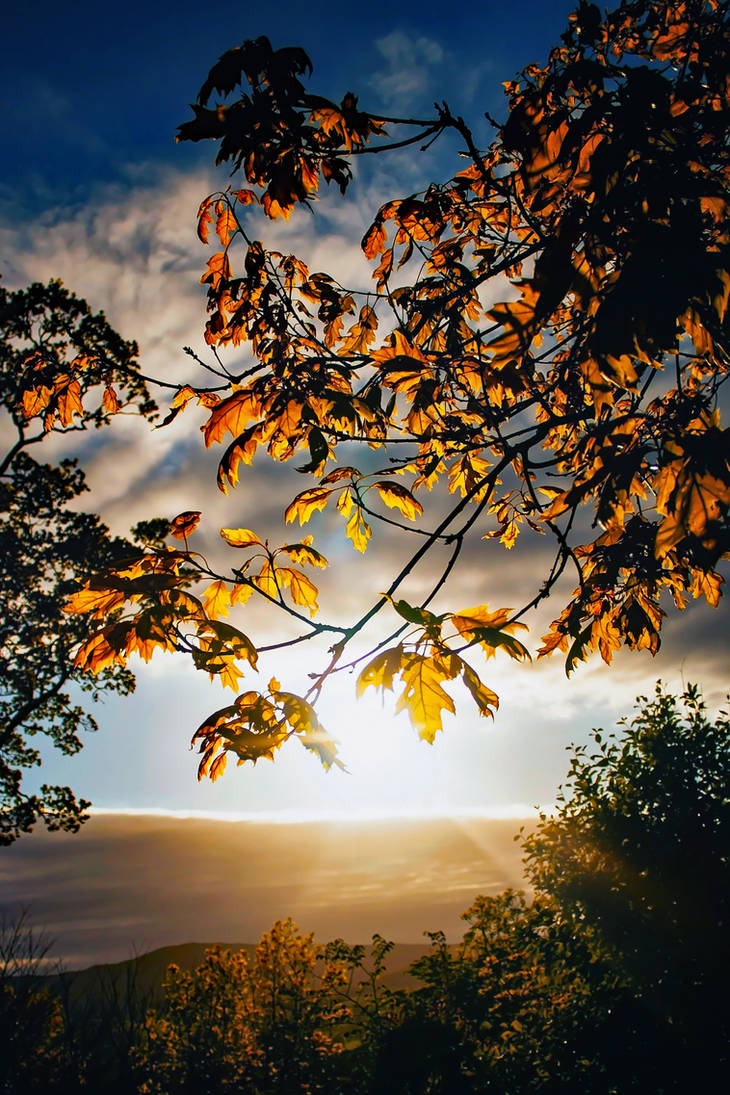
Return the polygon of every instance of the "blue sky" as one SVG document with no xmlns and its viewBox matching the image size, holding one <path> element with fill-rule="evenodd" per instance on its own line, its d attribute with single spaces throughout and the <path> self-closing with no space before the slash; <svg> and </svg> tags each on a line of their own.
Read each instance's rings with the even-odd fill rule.
<svg viewBox="0 0 730 1095">
<path fill-rule="evenodd" d="M 482 140 L 489 134 L 482 112 L 503 113 L 502 83 L 529 61 L 542 59 L 561 31 L 571 4 L 528 3 L 430 6 L 378 3 L 356 7 L 287 3 L 214 9 L 192 4 L 59 5 L 45 2 L 4 14 L 0 74 L 4 106 L 4 171 L 0 186 L 0 235 L 3 277 L 10 288 L 57 275 L 106 314 L 125 337 L 139 340 L 144 372 L 178 379 L 188 367 L 179 347 L 202 344 L 203 296 L 197 280 L 207 256 L 194 236 L 195 210 L 204 194 L 227 183 L 225 172 L 214 172 L 212 146 L 175 145 L 174 135 L 209 68 L 226 48 L 265 33 L 275 46 L 300 44 L 314 60 L 313 89 L 338 99 L 349 89 L 374 110 L 430 111 L 437 97 L 465 116 Z M 595 725 L 611 726 L 660 675 L 677 689 L 683 680 L 700 680 L 714 704 L 724 695 L 728 640 L 717 615 L 696 607 L 667 627 L 664 650 L 654 662 L 646 653 L 620 658 L 611 670 L 594 661 L 567 683 L 558 660 L 529 669 L 494 663 L 486 680 L 503 698 L 494 725 L 462 709 L 431 749 L 416 740 L 405 719 L 373 698 L 355 705 L 353 679 L 338 681 L 322 700 L 321 720 L 341 742 L 349 773 L 324 773 L 304 750 L 292 747 L 275 763 L 231 771 L 214 786 L 195 783 L 195 758 L 186 748 L 195 726 L 223 697 L 184 662 L 160 656 L 139 672 L 138 693 L 128 701 L 109 701 L 98 711 L 102 731 L 72 760 L 47 755 L 42 779 L 67 782 L 102 808 L 300 814 L 484 810 L 498 813 L 551 802 L 566 765 L 565 747 Z M 131 421 L 119 422 L 78 451 L 93 491 L 86 499 L 120 533 L 142 517 L 203 509 L 212 545 L 219 525 L 275 528 L 287 501 L 302 486 L 259 464 L 227 500 L 214 489 L 215 454 L 204 452 L 193 413 L 154 435 Z M 315 221 L 306 211 L 269 230 L 269 239 L 283 239 L 302 256 L 357 272 L 357 241 L 378 203 L 459 169 L 452 147 L 444 144 L 414 163 L 408 153 L 360 170 L 346 206 L 328 195 Z M 454 584 L 454 608 L 518 594 L 526 573 L 539 574 L 542 555 L 530 545 L 518 556 L 469 557 Z M 356 605 L 358 582 L 382 589 L 381 561 L 397 560 L 398 547 L 385 539 L 378 559 L 355 557 L 323 519 L 311 529 L 325 540 L 346 585 L 328 589 L 336 611 Z M 293 656 L 266 665 L 292 688 L 307 680 L 308 660 Z M 49 442 L 48 457 L 70 452 L 61 442 Z M 263 641 L 270 623 L 261 619 L 257 636 Z M 543 619 L 534 622 L 533 642 L 541 633 Z"/>
</svg>

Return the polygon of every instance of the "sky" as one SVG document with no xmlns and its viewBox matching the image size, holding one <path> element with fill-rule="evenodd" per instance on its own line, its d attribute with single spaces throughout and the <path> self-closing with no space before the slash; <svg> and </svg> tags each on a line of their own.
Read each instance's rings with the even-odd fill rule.
<svg viewBox="0 0 730 1095">
<path fill-rule="evenodd" d="M 504 114 L 502 84 L 528 62 L 544 58 L 563 27 L 572 4 L 531 2 L 428 6 L 414 3 L 234 5 L 212 11 L 192 3 L 54 4 L 41 0 L 31 11 L 18 4 L 4 14 L 0 72 L 4 108 L 3 173 L 0 179 L 0 273 L 9 289 L 56 276 L 106 316 L 123 336 L 139 341 L 143 372 L 173 381 L 191 376 L 183 345 L 203 349 L 204 296 L 198 280 L 208 255 L 195 236 L 195 212 L 202 197 L 229 182 L 210 145 L 174 144 L 174 136 L 210 67 L 226 48 L 265 33 L 275 46 L 302 45 L 314 61 L 313 89 L 337 99 L 352 89 L 372 111 L 429 111 L 437 98 L 465 117 L 480 140 L 489 139 L 484 113 Z M 524 668 L 496 658 L 484 676 L 502 702 L 494 723 L 473 715 L 464 697 L 432 747 L 418 741 L 406 718 L 372 693 L 356 702 L 353 677 L 340 677 L 324 694 L 318 709 L 323 724 L 339 742 L 347 771 L 326 771 L 294 742 L 272 763 L 230 770 L 217 784 L 197 783 L 190 737 L 203 716 L 230 699 L 182 659 L 159 655 L 138 670 L 138 692 L 128 700 L 108 699 L 97 711 L 101 729 L 75 758 L 45 752 L 41 781 L 67 783 L 102 810 L 281 818 L 354 817 L 402 814 L 523 816 L 554 801 L 571 743 L 585 741 L 591 726 L 611 727 L 660 676 L 672 689 L 697 680 L 714 707 L 725 697 L 728 646 L 726 613 L 695 606 L 666 625 L 663 649 L 655 660 L 645 652 L 618 657 L 610 668 L 593 659 L 567 680 L 558 658 Z M 92 490 L 84 499 L 119 534 L 143 518 L 202 510 L 201 543 L 214 553 L 218 527 L 251 527 L 273 536 L 284 529 L 282 510 L 303 482 L 258 462 L 226 499 L 215 488 L 216 453 L 203 448 L 194 411 L 158 432 L 126 418 L 72 450 L 67 440 L 48 439 L 48 459 L 77 454 Z M 447 141 L 417 158 L 404 152 L 359 172 L 345 204 L 329 193 L 319 204 L 316 217 L 298 210 L 288 225 L 261 225 L 267 244 L 285 244 L 317 269 L 334 269 L 346 279 L 364 277 L 357 244 L 379 203 L 460 169 Z M 354 616 L 365 588 L 382 589 L 402 558 L 403 545 L 382 534 L 375 551 L 360 558 L 323 516 L 309 528 L 333 564 L 323 583 L 323 615 Z M 496 544 L 469 549 L 448 593 L 450 606 L 521 603 L 526 578 L 538 586 L 545 559 L 540 545 L 528 541 L 509 556 Z M 306 687 L 307 673 L 325 656 L 308 651 L 265 660 L 261 680 L 275 672 L 286 688 Z M 530 622 L 532 649 L 561 605 L 557 601 Z M 279 636 L 279 622 L 254 616 L 259 642 Z M 427 570 L 408 589 L 414 597 L 429 585 Z"/>
</svg>

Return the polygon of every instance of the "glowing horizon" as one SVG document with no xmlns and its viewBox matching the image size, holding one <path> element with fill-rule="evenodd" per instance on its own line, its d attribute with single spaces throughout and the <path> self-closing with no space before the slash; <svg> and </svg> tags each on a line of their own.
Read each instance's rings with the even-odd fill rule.
<svg viewBox="0 0 730 1095">
<path fill-rule="evenodd" d="M 481 807 L 466 807 L 452 810 L 441 807 L 408 809 L 397 811 L 391 809 L 361 808 L 347 811 L 343 810 L 314 811 L 289 809 L 252 811 L 223 811 L 150 807 L 90 807 L 88 813 L 93 816 L 158 817 L 181 821 L 186 820 L 259 823 L 264 824 L 289 824 L 327 822 L 352 822 L 413 820 L 418 821 L 446 819 L 457 821 L 464 819 L 503 820 L 516 820 L 537 818 L 540 812 L 549 812 L 552 808 L 552 803 L 545 807 L 530 806 L 525 803 L 513 803 L 505 806 Z"/>
</svg>

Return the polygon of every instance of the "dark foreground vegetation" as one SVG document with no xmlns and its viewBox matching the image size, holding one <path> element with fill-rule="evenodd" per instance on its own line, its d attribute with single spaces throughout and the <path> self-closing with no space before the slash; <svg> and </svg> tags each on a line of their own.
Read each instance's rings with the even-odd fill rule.
<svg viewBox="0 0 730 1095">
<path fill-rule="evenodd" d="M 441 932 L 429 932 L 429 950 L 410 967 L 414 987 L 402 988 L 388 971 L 392 944 L 377 936 L 367 949 L 337 940 L 322 947 L 288 920 L 274 924 L 255 949 L 210 948 L 192 971 L 171 964 L 161 986 L 142 976 L 141 960 L 101 971 L 93 984 L 84 973 L 40 977 L 42 953 L 32 931 L 17 923 L 4 931 L 0 956 L 1 1092 L 83 1092 L 216 1095 L 220 1093 L 395 1093 L 660 1092 L 691 1090 L 699 1069 L 722 1072 L 728 1063 L 729 1016 L 727 999 L 730 818 L 730 721 L 723 711 L 712 723 L 694 686 L 678 699 L 658 689 L 653 700 L 640 699 L 634 719 L 617 736 L 594 732 L 592 748 L 576 748 L 558 805 L 522 843 L 532 899 L 510 889 L 495 897 L 478 897 L 464 914 L 465 932 L 459 944 L 449 946 Z"/>
</svg>

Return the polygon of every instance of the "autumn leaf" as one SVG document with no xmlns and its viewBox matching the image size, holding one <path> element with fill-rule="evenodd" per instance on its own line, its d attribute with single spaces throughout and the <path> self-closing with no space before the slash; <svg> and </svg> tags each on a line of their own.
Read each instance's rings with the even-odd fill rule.
<svg viewBox="0 0 730 1095">
<path fill-rule="evenodd" d="M 238 229 L 237 221 L 235 216 L 229 206 L 226 203 L 219 211 L 216 222 L 216 232 L 223 247 L 228 248 L 231 239 Z"/>
<path fill-rule="evenodd" d="M 230 545 L 237 548 L 245 548 L 253 546 L 264 546 L 259 537 L 252 531 L 244 528 L 236 529 L 220 528 L 220 536 Z"/>
<path fill-rule="evenodd" d="M 317 597 L 318 591 L 316 586 L 301 572 L 292 568 L 282 567 L 276 571 L 279 582 L 288 588 L 295 604 L 309 608 L 311 617 L 315 616 L 318 610 Z"/>
<path fill-rule="evenodd" d="M 502 649 L 514 660 L 530 660 L 530 655 L 526 647 L 513 636 L 512 632 L 519 630 L 527 630 L 527 626 L 519 621 L 508 622 L 512 610 L 506 608 L 490 611 L 486 604 L 451 615 L 451 621 L 458 633 L 470 642 L 477 641 L 488 657 L 493 657 L 498 649 Z"/>
<path fill-rule="evenodd" d="M 478 707 L 480 715 L 492 717 L 499 706 L 499 699 L 496 693 L 483 684 L 477 673 L 467 663 L 462 661 L 462 680 Z"/>
<path fill-rule="evenodd" d="M 221 440 L 228 431 L 235 437 L 241 434 L 245 426 L 254 418 L 258 416 L 260 410 L 257 399 L 250 390 L 242 390 L 235 393 L 215 406 L 208 421 L 202 428 L 207 447 Z"/>
<path fill-rule="evenodd" d="M 227 752 L 223 750 L 213 761 L 210 766 L 208 773 L 211 782 L 215 782 L 224 772 L 227 764 Z"/>
<path fill-rule="evenodd" d="M 423 514 L 423 508 L 408 490 L 400 484 L 382 481 L 373 484 L 382 499 L 388 507 L 397 509 L 406 519 L 413 520 Z"/>
<path fill-rule="evenodd" d="M 398 646 L 382 651 L 372 659 L 360 673 L 357 680 L 357 693 L 360 697 L 368 687 L 380 688 L 384 690 L 393 690 L 394 676 L 400 671 L 401 663 L 404 653 L 402 645 Z"/>
<path fill-rule="evenodd" d="M 113 387 L 109 386 L 106 386 L 103 394 L 102 405 L 105 412 L 109 414 L 116 414 L 120 408 L 120 402 Z"/>
<path fill-rule="evenodd" d="M 63 426 L 67 427 L 72 425 L 74 415 L 83 415 L 83 407 L 81 399 L 81 386 L 79 380 L 72 380 L 57 393 L 57 402 L 59 417 Z"/>
<path fill-rule="evenodd" d="M 360 506 L 355 506 L 347 523 L 346 528 L 346 533 L 356 549 L 361 552 L 365 552 L 370 538 L 372 534 L 371 529 L 365 520 Z"/>
<path fill-rule="evenodd" d="M 202 201 L 198 210 L 198 221 L 197 230 L 198 236 L 202 243 L 207 243 L 209 226 L 213 219 L 213 215 L 212 211 L 213 201 L 211 197 L 207 197 Z"/>
<path fill-rule="evenodd" d="M 123 649 L 124 645 L 121 641 L 118 645 L 109 641 L 112 636 L 119 636 L 119 630 L 113 625 L 102 629 L 91 636 L 79 647 L 74 659 L 75 667 L 97 674 L 115 663 L 124 664 Z"/>
<path fill-rule="evenodd" d="M 102 617 L 125 603 L 126 597 L 123 592 L 112 589 L 94 589 L 87 587 L 69 596 L 62 609 L 67 613 L 76 614 L 92 613 L 96 617 Z"/>
<path fill-rule="evenodd" d="M 22 404 L 24 413 L 27 418 L 31 418 L 38 414 L 45 409 L 53 393 L 53 389 L 42 385 L 28 390 L 23 393 Z"/>
<path fill-rule="evenodd" d="M 197 527 L 200 521 L 201 515 L 201 511 L 185 511 L 174 518 L 170 524 L 170 535 L 176 539 L 185 541 L 188 537 Z"/>
<path fill-rule="evenodd" d="M 363 238 L 361 243 L 361 247 L 367 258 L 372 260 L 380 253 L 385 250 L 387 239 L 387 233 L 382 224 L 376 220 L 370 227 Z"/>
<path fill-rule="evenodd" d="M 216 580 L 207 588 L 203 596 L 203 604 L 206 614 L 212 618 L 216 618 L 222 615 L 227 615 L 229 606 L 231 602 L 231 594 L 226 582 L 222 580 Z"/>
<path fill-rule="evenodd" d="M 406 710 L 419 736 L 430 743 L 434 741 L 437 730 L 443 729 L 442 715 L 444 711 L 455 713 L 455 706 L 452 698 L 442 687 L 443 682 L 452 678 L 455 674 L 448 659 L 424 655 L 415 652 L 406 654 L 402 659 L 400 674 L 405 689 L 396 703 L 396 712 Z"/>
<path fill-rule="evenodd" d="M 328 501 L 332 491 L 321 487 L 314 487 L 299 493 L 285 511 L 285 520 L 288 524 L 298 518 L 300 524 L 305 524 L 316 511 L 324 509 Z"/>
<path fill-rule="evenodd" d="M 308 536 L 300 543 L 285 545 L 279 550 L 288 554 L 293 562 L 301 564 L 309 564 L 319 568 L 324 568 L 329 564 L 325 556 L 311 546 L 312 538 Z"/>
</svg>

